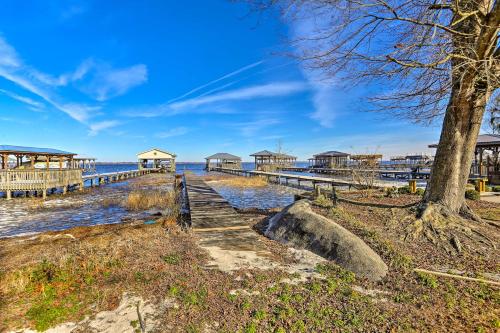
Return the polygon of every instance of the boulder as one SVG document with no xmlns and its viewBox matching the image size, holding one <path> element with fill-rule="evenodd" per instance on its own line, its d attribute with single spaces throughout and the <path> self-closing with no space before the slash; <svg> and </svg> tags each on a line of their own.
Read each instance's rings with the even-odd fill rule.
<svg viewBox="0 0 500 333">
<path fill-rule="evenodd" d="M 294 247 L 307 249 L 327 259 L 332 260 L 342 267 L 353 272 L 358 276 L 364 277 L 374 281 L 380 280 L 387 274 L 388 268 L 379 255 L 372 250 L 364 241 L 343 227 L 331 220 L 314 212 L 307 200 L 300 200 L 289 206 L 272 218 L 266 231 L 266 236 L 284 243 L 288 243 Z"/>
</svg>

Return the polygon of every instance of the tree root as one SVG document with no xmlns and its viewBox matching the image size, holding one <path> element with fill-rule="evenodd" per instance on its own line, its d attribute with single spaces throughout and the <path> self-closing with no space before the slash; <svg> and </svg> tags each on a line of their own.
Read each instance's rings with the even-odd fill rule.
<svg viewBox="0 0 500 333">
<path fill-rule="evenodd" d="M 485 235 L 481 233 L 475 225 L 470 220 L 480 222 L 481 220 L 469 207 L 464 204 L 459 214 L 452 212 L 443 205 L 436 203 L 421 203 L 417 208 L 417 220 L 413 217 L 406 230 L 405 240 L 414 240 L 422 237 L 436 245 L 442 247 L 450 254 L 460 254 L 464 249 L 459 237 L 460 234 L 476 242 L 480 242 L 490 247 L 496 248 L 494 242 Z"/>
</svg>

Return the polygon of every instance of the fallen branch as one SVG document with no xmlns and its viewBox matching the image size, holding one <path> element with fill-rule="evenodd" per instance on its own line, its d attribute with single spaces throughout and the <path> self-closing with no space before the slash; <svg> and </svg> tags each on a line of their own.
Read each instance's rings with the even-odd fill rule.
<svg viewBox="0 0 500 333">
<path fill-rule="evenodd" d="M 446 277 L 453 278 L 470 281 L 479 282 L 485 283 L 497 286 L 500 286 L 500 282 L 488 280 L 477 278 L 475 278 L 464 276 L 452 274 L 428 270 L 424 269 L 417 268 L 413 270 L 416 272 L 431 274 Z"/>
</svg>

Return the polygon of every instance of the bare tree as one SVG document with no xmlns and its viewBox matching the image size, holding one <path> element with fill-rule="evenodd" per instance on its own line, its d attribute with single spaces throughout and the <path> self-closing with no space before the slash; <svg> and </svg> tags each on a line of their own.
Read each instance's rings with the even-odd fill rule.
<svg viewBox="0 0 500 333">
<path fill-rule="evenodd" d="M 390 93 L 373 99 L 381 107 L 417 121 L 430 121 L 437 116 L 444 116 L 440 140 L 430 179 L 418 213 L 423 221 L 431 221 L 440 217 L 461 214 L 472 218 L 476 217 L 465 204 L 464 195 L 477 139 L 487 103 L 494 91 L 500 87 L 500 52 L 499 45 L 500 17 L 500 5 L 498 0 L 266 0 L 258 1 L 248 0 L 259 10 L 271 7 L 278 7 L 284 19 L 293 23 L 306 22 L 310 29 L 297 29 L 296 38 L 292 41 L 299 51 L 298 57 L 309 67 L 330 77 L 341 77 L 343 82 L 362 83 L 374 80 L 385 85 Z"/>
<path fill-rule="evenodd" d="M 493 101 L 492 104 L 489 109 L 489 115 L 488 124 L 490 128 L 492 134 L 500 134 L 500 94 L 497 94 L 497 95 Z"/>
</svg>

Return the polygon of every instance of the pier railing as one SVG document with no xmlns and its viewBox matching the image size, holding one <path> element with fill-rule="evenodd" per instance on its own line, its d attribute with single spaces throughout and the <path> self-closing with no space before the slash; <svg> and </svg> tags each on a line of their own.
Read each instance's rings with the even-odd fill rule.
<svg viewBox="0 0 500 333">
<path fill-rule="evenodd" d="M 11 191 L 44 191 L 50 188 L 65 187 L 71 185 L 82 184 L 82 169 L 49 170 L 45 169 L 43 170 L 0 170 L 0 191 L 7 192 L 9 197 Z"/>
</svg>

